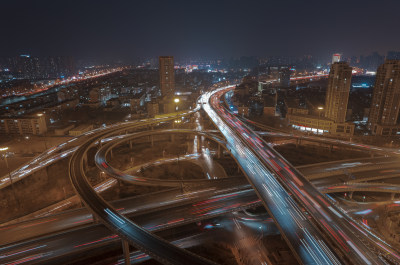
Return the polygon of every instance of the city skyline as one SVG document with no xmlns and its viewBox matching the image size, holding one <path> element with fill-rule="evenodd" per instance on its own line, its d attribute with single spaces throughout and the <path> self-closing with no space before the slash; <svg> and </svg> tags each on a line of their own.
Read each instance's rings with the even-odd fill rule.
<svg viewBox="0 0 400 265">
<path fill-rule="evenodd" d="M 400 265 L 400 36 L 397 32 L 400 21 L 398 0 L 308 1 L 222 0 L 216 1 L 150 0 L 146 1 L 106 0 L 37 1 L 17 0 L 2 4 L 2 41 L 0 47 L 0 264 L 50 264 L 243 265 Z"/>
</svg>

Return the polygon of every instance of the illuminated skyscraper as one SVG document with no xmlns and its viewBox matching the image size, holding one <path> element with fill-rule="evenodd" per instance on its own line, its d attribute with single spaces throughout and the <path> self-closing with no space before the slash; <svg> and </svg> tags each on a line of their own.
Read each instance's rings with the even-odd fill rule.
<svg viewBox="0 0 400 265">
<path fill-rule="evenodd" d="M 369 117 L 368 124 L 369 129 L 375 134 L 384 135 L 393 135 L 397 134 L 398 128 L 395 127 L 398 123 L 400 102 L 400 60 L 386 60 L 385 63 L 379 66 L 376 77 Z"/>
<path fill-rule="evenodd" d="M 162 97 L 170 97 L 174 96 L 175 88 L 174 66 L 174 63 L 173 56 L 161 56 L 160 55 L 159 60 L 160 85 L 161 93 Z"/>
<path fill-rule="evenodd" d="M 326 94 L 325 107 L 325 117 L 337 123 L 344 123 L 345 121 L 348 102 L 350 88 L 352 75 L 352 68 L 345 62 L 335 62 L 331 67 L 328 80 L 328 85 Z"/>
</svg>

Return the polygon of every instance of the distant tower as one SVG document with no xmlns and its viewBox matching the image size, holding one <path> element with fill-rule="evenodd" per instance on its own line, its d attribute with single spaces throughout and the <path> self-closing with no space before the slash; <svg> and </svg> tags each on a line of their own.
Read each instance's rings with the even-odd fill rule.
<svg viewBox="0 0 400 265">
<path fill-rule="evenodd" d="M 351 82 L 352 74 L 352 68 L 345 62 L 335 62 L 331 67 L 328 80 L 328 85 L 326 94 L 325 109 L 325 117 L 332 120 L 336 123 L 344 123 L 345 121 L 348 101 Z"/>
<path fill-rule="evenodd" d="M 332 60 L 332 64 L 337 63 L 335 62 L 340 62 L 342 54 L 336 53 L 334 55 L 333 53 Z"/>
<path fill-rule="evenodd" d="M 399 114 L 400 102 L 400 60 L 386 60 L 384 64 L 380 65 L 377 72 L 370 111 L 368 122 L 368 128 L 374 132 L 372 133 L 382 134 L 382 132 L 377 132 L 377 125 L 388 126 L 393 126 L 397 124 Z M 387 131 L 384 135 L 391 133 Z"/>
<path fill-rule="evenodd" d="M 174 66 L 174 63 L 173 56 L 161 56 L 160 55 L 159 60 L 160 85 L 161 93 L 162 97 L 170 97 L 174 96 L 175 88 Z"/>
</svg>

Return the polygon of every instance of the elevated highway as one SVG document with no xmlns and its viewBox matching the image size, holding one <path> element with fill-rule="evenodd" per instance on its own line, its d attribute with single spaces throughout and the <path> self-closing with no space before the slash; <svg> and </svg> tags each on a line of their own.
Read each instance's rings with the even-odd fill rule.
<svg viewBox="0 0 400 265">
<path fill-rule="evenodd" d="M 301 208 L 278 181 L 273 173 L 262 163 L 255 152 L 245 143 L 239 135 L 249 135 L 245 130 L 238 133 L 230 122 L 233 121 L 233 117 L 226 117 L 227 113 L 219 105 L 221 96 L 226 92 L 226 88 L 216 90 L 216 92 L 204 94 L 202 98 L 203 107 L 207 114 L 224 136 L 233 156 L 241 166 L 247 177 L 269 213 L 274 218 L 275 222 L 300 263 L 305 264 L 339 264 L 341 263 L 336 255 L 337 251 L 332 251 L 325 242 L 326 240 L 320 232 L 316 230 L 313 223 L 301 213 Z"/>
<path fill-rule="evenodd" d="M 105 222 L 108 227 L 121 234 L 123 239 L 128 241 L 133 245 L 140 248 L 145 252 L 153 256 L 160 261 L 169 264 L 186 264 L 184 263 L 170 263 L 173 262 L 187 262 L 189 258 L 201 263 L 194 264 L 207 264 L 207 261 L 189 253 L 182 252 L 167 242 L 163 241 L 159 238 L 153 237 L 144 231 L 140 227 L 136 227 L 128 222 L 125 223 L 125 218 L 106 204 L 108 203 L 99 201 L 96 194 L 89 192 L 90 187 L 85 182 L 84 176 L 85 174 L 84 169 L 85 159 L 87 160 L 86 154 L 88 149 L 95 146 L 100 145 L 104 142 L 108 141 L 107 137 L 111 137 L 120 133 L 126 133 L 133 128 L 150 125 L 159 122 L 159 120 L 153 120 L 149 121 L 140 121 L 128 124 L 126 126 L 120 125 L 114 127 L 106 130 L 99 130 L 94 133 L 88 133 L 79 145 L 74 147 L 63 144 L 41 156 L 35 159 L 35 163 L 40 163 L 37 161 L 50 161 L 47 163 L 51 163 L 55 160 L 49 160 L 53 157 L 63 158 L 74 153 L 71 159 L 70 167 L 71 171 L 71 178 L 78 186 L 77 190 L 83 192 L 82 197 L 94 213 L 101 217 L 101 221 Z M 338 258 L 332 252 L 323 242 L 325 239 L 322 235 L 320 239 L 313 241 L 320 236 L 316 233 L 306 234 L 302 241 L 298 241 L 301 250 L 294 249 L 302 263 L 307 264 L 318 264 L 318 261 L 327 262 L 322 264 L 339 264 Z M 307 226 L 307 220 L 303 220 L 301 214 L 295 212 L 302 207 L 297 206 L 295 201 L 290 198 L 290 195 L 286 196 L 284 190 L 278 188 L 281 184 L 273 182 L 279 186 L 273 186 L 285 197 L 287 207 L 281 208 L 287 213 L 281 215 L 291 218 L 295 223 L 300 222 L 303 229 L 293 223 L 294 227 L 298 227 L 298 231 L 313 231 L 313 225 Z M 254 148 L 250 145 L 244 146 L 231 144 L 237 141 L 228 141 L 228 146 L 233 155 L 242 166 L 246 174 L 251 173 L 250 167 L 243 162 L 243 157 L 238 159 L 244 153 L 251 157 L 251 154 L 244 151 L 247 147 L 250 150 Z M 171 257 L 171 253 L 167 253 L 169 248 L 180 253 L 182 260 L 176 260 Z M 221 130 L 225 137 L 230 128 L 221 125 L 223 129 Z M 158 245 L 156 248 L 148 249 L 149 244 L 153 243 L 153 238 Z M 382 153 L 388 154 L 397 154 L 396 152 L 392 150 L 383 150 Z M 119 176 L 117 169 L 113 171 L 108 172 L 110 175 Z M 139 241 L 144 240 L 147 242 L 140 242 L 141 245 L 137 245 L 138 243 L 132 239 L 136 236 L 137 241 L 140 234 Z M 131 136 L 120 136 L 122 142 Z M 172 117 L 168 117 L 162 120 L 169 120 L 176 119 L 176 116 Z M 258 174 L 263 166 L 259 164 L 259 168 L 255 168 Z M 318 251 L 315 251 L 314 244 L 309 242 L 316 242 Z M 243 135 L 238 138 L 238 144 L 245 136 Z M 362 146 L 363 150 L 370 149 L 370 147 Z M 179 181 L 170 186 L 177 186 Z M 284 227 L 284 222 L 277 224 Z M 389 254 L 392 255 L 394 254 L 389 248 Z M 360 264 L 374 264 L 376 263 L 364 263 L 360 262 Z M 255 154 L 256 159 L 259 159 L 259 155 Z M 113 144 L 107 145 L 112 149 Z M 304 226 L 310 229 L 304 230 Z M 33 171 L 38 169 L 34 166 Z M 279 206 L 282 202 L 277 201 Z M 102 149 L 107 151 L 107 148 Z M 183 115 L 189 115 L 189 113 Z M 193 131 L 187 133 L 193 133 Z M 234 148 L 240 148 L 237 150 Z M 273 180 L 271 177 L 269 180 Z M 372 259 L 373 262 L 376 260 Z M 170 183 L 165 185 L 170 185 Z M 277 220 L 275 216 L 273 217 Z M 299 239 L 298 237 L 295 241 Z"/>
<path fill-rule="evenodd" d="M 206 106 L 205 109 L 207 113 L 217 126 L 224 134 L 230 144 L 230 138 L 239 137 L 238 143 L 234 144 L 233 148 L 241 149 L 243 145 L 241 141 L 245 142 L 258 156 L 251 162 L 259 161 L 263 161 L 270 171 L 275 173 L 277 178 L 283 183 L 286 188 L 291 191 L 313 217 L 313 219 L 327 235 L 329 235 L 336 239 L 335 241 L 328 241 L 332 247 L 334 243 L 353 264 L 385 264 L 380 255 L 386 255 L 386 249 L 379 251 L 379 247 L 375 248 L 371 248 L 363 243 L 360 238 L 368 239 L 373 242 L 370 238 L 366 238 L 360 230 L 354 231 L 352 220 L 341 214 L 337 208 L 323 197 L 304 177 L 277 153 L 264 142 L 259 139 L 259 137 L 234 116 L 224 109 L 220 100 L 224 93 L 230 89 L 225 88 L 217 91 L 211 98 L 210 103 L 215 111 Z M 253 186 L 264 203 L 269 199 L 267 194 L 274 192 L 277 187 L 271 187 L 271 181 L 264 178 L 269 173 L 264 171 L 249 179 Z M 389 258 L 397 260 L 399 256 L 393 250 Z M 261 181 L 260 179 L 265 179 L 265 185 L 254 184 Z"/>
</svg>

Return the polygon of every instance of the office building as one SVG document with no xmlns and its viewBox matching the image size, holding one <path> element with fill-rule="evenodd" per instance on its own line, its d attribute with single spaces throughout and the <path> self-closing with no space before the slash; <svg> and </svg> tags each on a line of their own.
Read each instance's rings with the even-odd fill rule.
<svg viewBox="0 0 400 265">
<path fill-rule="evenodd" d="M 375 83 L 373 94 L 368 121 L 368 126 L 372 133 L 378 135 L 396 135 L 400 131 L 400 127 L 398 124 L 400 101 L 400 60 L 386 60 L 385 63 L 378 67 Z"/>
<path fill-rule="evenodd" d="M 328 80 L 328 85 L 326 94 L 325 105 L 325 117 L 337 123 L 344 123 L 345 121 L 348 101 L 350 89 L 352 74 L 352 68 L 345 62 L 335 62 L 331 67 Z"/>
<path fill-rule="evenodd" d="M 174 63 L 173 56 L 160 56 L 159 59 L 159 66 L 160 84 L 160 88 L 162 97 L 173 97 L 175 92 L 175 84 L 174 67 Z"/>
</svg>

